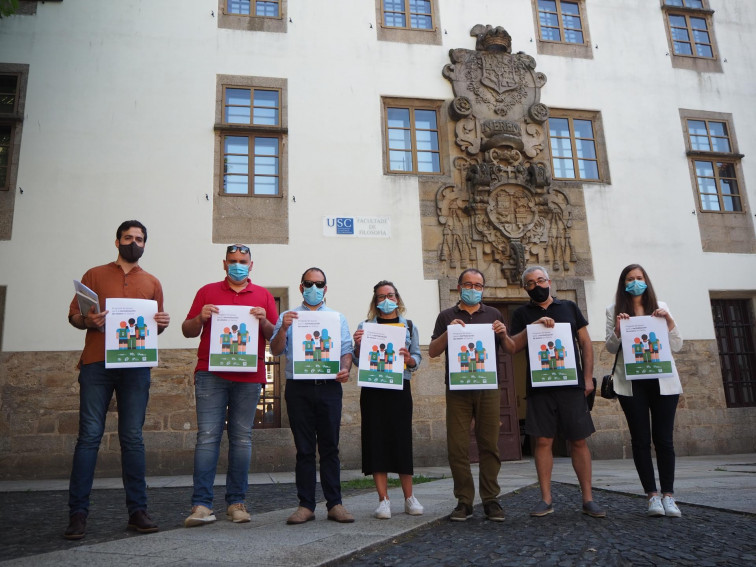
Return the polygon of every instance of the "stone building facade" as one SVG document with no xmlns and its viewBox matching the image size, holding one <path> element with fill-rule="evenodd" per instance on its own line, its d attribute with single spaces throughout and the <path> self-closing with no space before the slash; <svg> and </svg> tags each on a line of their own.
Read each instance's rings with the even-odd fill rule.
<svg viewBox="0 0 756 567">
<path fill-rule="evenodd" d="M 598 379 L 611 369 L 612 359 L 604 349 L 604 309 L 612 300 L 621 267 L 638 261 L 648 269 L 660 298 L 669 303 L 686 343 L 675 359 L 684 385 L 675 426 L 678 455 L 756 451 L 756 368 L 754 340 L 756 245 L 754 226 L 756 132 L 756 59 L 752 56 L 756 11 L 750 0 L 528 0 L 403 2 L 334 0 L 328 6 L 308 0 L 186 0 L 182 2 L 67 0 L 60 2 L 23 1 L 20 14 L 0 20 L 0 465 L 0 479 L 67 477 L 78 426 L 78 389 L 75 365 L 84 337 L 65 322 L 73 278 L 114 258 L 114 228 L 126 218 L 139 218 L 151 231 L 142 266 L 161 279 L 172 324 L 160 337 L 160 366 L 154 370 L 145 434 L 149 474 L 191 474 L 196 425 L 192 379 L 196 342 L 182 338 L 179 327 L 199 286 L 221 279 L 224 246 L 236 241 L 253 247 L 253 281 L 270 289 L 283 310 L 299 303 L 298 281 L 303 269 L 318 264 L 328 273 L 328 303 L 346 315 L 352 329 L 364 318 L 373 283 L 386 277 L 396 283 L 420 332 L 425 361 L 413 378 L 415 463 L 419 466 L 445 463 L 443 361 L 426 357 L 436 313 L 457 301 L 456 282 L 460 270 L 474 266 L 486 274 L 485 300 L 507 315 L 528 299 L 517 280 L 526 264 L 546 265 L 558 296 L 576 301 L 589 319 Z M 293 470 L 294 452 L 280 377 L 273 360 L 260 412 L 273 407 L 275 418 L 254 431 L 253 471 Z M 617 402 L 598 399 L 592 414 L 598 430 L 589 442 L 596 458 L 630 458 L 629 436 Z M 341 450 L 343 467 L 360 468 L 359 388 L 353 381 L 345 387 Z M 524 359 L 506 359 L 507 401 L 519 422 L 524 418 Z M 111 406 L 97 474 L 117 476 L 120 472 L 115 406 Z M 383 228 L 369 235 L 329 230 L 330 222 L 380 218 Z M 244 157 L 228 149 L 241 141 L 251 150 Z M 505 458 L 520 458 L 526 442 Z"/>
</svg>

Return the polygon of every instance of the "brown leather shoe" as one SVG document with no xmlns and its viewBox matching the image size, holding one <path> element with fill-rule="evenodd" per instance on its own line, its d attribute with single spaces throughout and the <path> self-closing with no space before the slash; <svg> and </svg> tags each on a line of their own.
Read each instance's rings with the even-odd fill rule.
<svg viewBox="0 0 756 567">
<path fill-rule="evenodd" d="M 85 537 L 87 516 L 82 512 L 78 512 L 70 516 L 69 524 L 64 533 L 64 538 L 71 540 L 78 540 Z"/>
<path fill-rule="evenodd" d="M 339 504 L 332 507 L 328 512 L 327 519 L 335 521 L 341 523 L 351 523 L 355 521 L 353 516 L 345 509 L 343 505 Z"/>
<path fill-rule="evenodd" d="M 140 533 L 153 533 L 159 531 L 159 527 L 151 518 L 145 510 L 139 510 L 130 515 L 127 527 Z"/>
<path fill-rule="evenodd" d="M 302 524 L 316 519 L 314 512 L 305 507 L 299 506 L 295 512 L 287 518 L 287 524 L 292 525 Z"/>
</svg>

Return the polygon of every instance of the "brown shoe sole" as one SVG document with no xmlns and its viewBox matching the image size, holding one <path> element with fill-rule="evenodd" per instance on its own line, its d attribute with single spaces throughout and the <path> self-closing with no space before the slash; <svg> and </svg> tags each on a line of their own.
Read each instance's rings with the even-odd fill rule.
<svg viewBox="0 0 756 567">
<path fill-rule="evenodd" d="M 147 528 L 141 528 L 134 524 L 128 524 L 127 527 L 130 530 L 136 531 L 140 533 L 154 533 L 159 531 L 159 527 L 158 526 Z"/>
<path fill-rule="evenodd" d="M 68 540 L 79 540 L 84 538 L 86 534 L 84 533 L 80 533 L 82 534 L 64 534 L 64 538 Z"/>
</svg>

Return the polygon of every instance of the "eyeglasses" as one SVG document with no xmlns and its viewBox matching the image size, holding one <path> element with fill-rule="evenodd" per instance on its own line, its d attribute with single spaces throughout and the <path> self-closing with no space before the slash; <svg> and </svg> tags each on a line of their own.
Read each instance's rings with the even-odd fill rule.
<svg viewBox="0 0 756 567">
<path fill-rule="evenodd" d="M 541 286 L 549 281 L 548 279 L 541 277 L 534 281 L 532 280 L 525 283 L 524 287 L 526 290 L 530 290 L 535 289 L 536 285 Z"/>
<path fill-rule="evenodd" d="M 325 281 L 320 281 L 316 282 L 308 280 L 304 280 L 303 279 L 302 284 L 305 288 L 311 288 L 314 284 L 317 288 L 321 289 L 324 288 L 326 284 Z"/>
<path fill-rule="evenodd" d="M 239 245 L 231 245 L 227 247 L 227 254 L 229 254 L 237 252 L 237 251 L 242 253 L 243 254 L 250 254 L 250 250 L 247 246 Z"/>
<path fill-rule="evenodd" d="M 467 282 L 461 283 L 461 287 L 468 290 L 473 289 L 480 291 L 484 289 L 484 284 Z"/>
<path fill-rule="evenodd" d="M 388 294 L 380 294 L 376 296 L 376 299 L 380 302 L 384 301 L 386 299 L 395 300 L 396 298 L 396 294 L 394 293 L 390 293 Z"/>
</svg>

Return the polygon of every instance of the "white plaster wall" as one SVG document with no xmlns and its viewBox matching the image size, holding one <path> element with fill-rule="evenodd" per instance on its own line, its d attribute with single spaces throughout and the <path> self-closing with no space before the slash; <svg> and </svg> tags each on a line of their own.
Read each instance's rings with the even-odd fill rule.
<svg viewBox="0 0 756 567">
<path fill-rule="evenodd" d="M 290 0 L 287 34 L 218 30 L 216 0 L 130 0 L 126 1 L 68 0 L 39 5 L 37 16 L 17 16 L 0 21 L 0 61 L 30 64 L 21 158 L 12 241 L 0 242 L 0 285 L 8 286 L 3 351 L 81 349 L 82 335 L 65 321 L 74 280 L 88 268 L 115 259 L 114 230 L 123 219 L 138 218 L 149 227 L 149 242 L 141 265 L 161 279 L 173 325 L 160 337 L 161 348 L 194 347 L 197 341 L 183 339 L 179 327 L 199 286 L 222 278 L 223 245 L 211 242 L 213 163 L 213 130 L 216 74 L 236 74 L 288 78 L 290 244 L 253 246 L 253 281 L 268 287 L 289 286 L 292 302 L 298 301 L 298 277 L 307 266 L 320 265 L 329 276 L 328 304 L 346 314 L 352 328 L 364 318 L 373 284 L 382 277 L 395 280 L 426 345 L 439 308 L 437 282 L 423 280 L 420 225 L 416 178 L 382 175 L 381 95 L 450 100 L 452 86 L 440 75 L 451 47 L 475 48 L 468 31 L 477 23 L 505 26 L 513 38 L 513 49 L 533 55 L 548 78 L 542 101 L 553 107 L 601 110 L 607 142 L 612 184 L 584 186 L 595 278 L 586 282 L 591 338 L 602 340 L 604 308 L 611 300 L 620 268 L 636 260 L 648 268 L 659 296 L 670 304 L 686 339 L 713 339 L 708 290 L 754 289 L 755 256 L 702 253 L 678 108 L 732 112 L 739 143 L 751 215 L 756 202 L 756 112 L 753 108 L 755 65 L 751 52 L 756 26 L 756 7 L 748 0 L 711 0 L 724 74 L 702 74 L 672 69 L 658 0 L 605 0 L 587 3 L 594 60 L 537 55 L 531 0 L 439 0 L 443 46 L 410 45 L 376 41 L 374 1 L 329 0 L 326 11 L 322 2 Z M 323 238 L 322 216 L 391 216 L 391 240 Z"/>
</svg>

